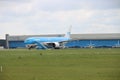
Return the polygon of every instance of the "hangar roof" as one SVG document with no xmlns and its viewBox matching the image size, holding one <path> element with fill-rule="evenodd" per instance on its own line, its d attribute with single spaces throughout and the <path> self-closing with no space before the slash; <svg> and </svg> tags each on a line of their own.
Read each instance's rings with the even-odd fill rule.
<svg viewBox="0 0 120 80">
<path fill-rule="evenodd" d="M 71 38 L 76 40 L 77 39 L 83 40 L 88 39 L 120 39 L 120 33 L 109 33 L 107 34 L 71 34 Z M 47 35 L 9 35 L 8 38 L 9 41 L 22 41 L 29 37 L 60 37 L 65 35 L 63 34 L 49 34 Z"/>
<path fill-rule="evenodd" d="M 120 39 L 120 33 L 113 33 L 109 34 L 73 34 L 72 37 L 74 39 Z"/>
</svg>

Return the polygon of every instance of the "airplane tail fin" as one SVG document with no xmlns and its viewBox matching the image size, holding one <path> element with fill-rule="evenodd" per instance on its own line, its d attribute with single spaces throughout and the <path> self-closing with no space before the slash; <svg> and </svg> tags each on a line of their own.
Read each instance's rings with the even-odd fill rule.
<svg viewBox="0 0 120 80">
<path fill-rule="evenodd" d="M 70 38 L 71 31 L 72 25 L 71 27 L 70 25 L 69 30 L 65 35 L 64 37 L 69 38 Z"/>
</svg>

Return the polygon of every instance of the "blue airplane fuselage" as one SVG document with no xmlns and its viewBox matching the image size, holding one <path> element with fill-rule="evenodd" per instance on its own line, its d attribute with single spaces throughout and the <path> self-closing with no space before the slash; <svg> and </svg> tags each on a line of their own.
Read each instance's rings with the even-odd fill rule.
<svg viewBox="0 0 120 80">
<path fill-rule="evenodd" d="M 52 42 L 50 43 L 55 42 L 61 42 L 70 40 L 70 38 L 62 37 L 31 37 L 27 39 L 23 42 L 26 44 L 33 44 L 37 42 Z"/>
</svg>

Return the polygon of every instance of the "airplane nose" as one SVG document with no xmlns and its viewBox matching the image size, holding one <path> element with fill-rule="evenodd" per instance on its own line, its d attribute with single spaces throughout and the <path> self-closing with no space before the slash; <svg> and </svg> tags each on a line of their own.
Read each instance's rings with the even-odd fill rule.
<svg viewBox="0 0 120 80">
<path fill-rule="evenodd" d="M 27 40 L 25 40 L 24 43 L 26 44 L 30 41 Z"/>
<path fill-rule="evenodd" d="M 26 44 L 33 44 L 34 42 L 35 41 L 31 39 L 27 39 L 23 42 Z"/>
<path fill-rule="evenodd" d="M 32 41 L 29 39 L 27 39 L 23 42 L 26 44 L 31 44 Z"/>
</svg>

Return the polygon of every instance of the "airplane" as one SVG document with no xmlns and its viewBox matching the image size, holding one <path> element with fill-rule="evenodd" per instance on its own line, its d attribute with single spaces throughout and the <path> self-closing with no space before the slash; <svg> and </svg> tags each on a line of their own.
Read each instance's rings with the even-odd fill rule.
<svg viewBox="0 0 120 80">
<path fill-rule="evenodd" d="M 64 44 L 70 40 L 71 40 L 70 36 L 71 30 L 71 25 L 69 29 L 69 30 L 65 35 L 64 37 L 30 37 L 26 39 L 25 40 L 24 42 L 27 48 L 30 49 L 34 48 L 39 49 L 50 49 L 51 48 L 56 49 L 65 48 Z"/>
</svg>

